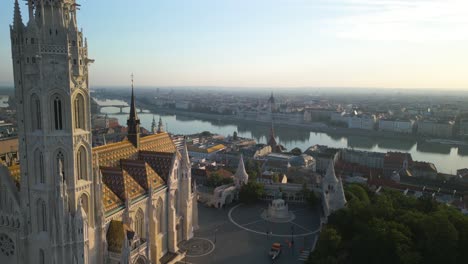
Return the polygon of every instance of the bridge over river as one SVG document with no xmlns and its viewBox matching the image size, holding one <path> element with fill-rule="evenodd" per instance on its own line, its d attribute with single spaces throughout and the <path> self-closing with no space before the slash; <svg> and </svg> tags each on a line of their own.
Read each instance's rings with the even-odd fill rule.
<svg viewBox="0 0 468 264">
<path fill-rule="evenodd" d="M 92 98 L 92 104 L 95 109 L 97 113 L 103 113 L 102 109 L 107 108 L 118 108 L 120 114 L 126 113 L 127 112 L 123 110 L 126 108 L 130 107 L 128 103 L 124 101 L 120 100 L 108 100 L 110 99 L 101 100 L 96 98 Z M 141 112 L 142 114 L 143 110 L 141 107 L 139 110 L 140 114 Z M 105 110 L 104 113 L 106 112 Z"/>
</svg>

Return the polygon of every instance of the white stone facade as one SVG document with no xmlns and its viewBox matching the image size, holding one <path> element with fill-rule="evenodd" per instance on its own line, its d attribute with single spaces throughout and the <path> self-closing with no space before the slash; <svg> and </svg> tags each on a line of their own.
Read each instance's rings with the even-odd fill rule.
<svg viewBox="0 0 468 264">
<path fill-rule="evenodd" d="M 327 217 L 335 211 L 345 207 L 346 203 L 347 203 L 344 192 L 343 185 L 341 178 L 337 178 L 335 173 L 334 166 L 334 162 L 330 161 L 328 170 L 322 180 L 322 201 L 324 216 Z"/>
</svg>

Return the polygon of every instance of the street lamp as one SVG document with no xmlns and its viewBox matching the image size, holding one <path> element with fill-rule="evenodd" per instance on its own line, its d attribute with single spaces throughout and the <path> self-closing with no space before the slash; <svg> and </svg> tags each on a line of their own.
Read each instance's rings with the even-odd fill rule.
<svg viewBox="0 0 468 264">
<path fill-rule="evenodd" d="M 214 230 L 214 242 L 216 245 L 216 234 L 218 230 L 219 226 L 218 224 Z"/>
<path fill-rule="evenodd" d="M 291 225 L 291 251 L 293 255 L 294 252 L 294 227 L 295 226 Z"/>
</svg>

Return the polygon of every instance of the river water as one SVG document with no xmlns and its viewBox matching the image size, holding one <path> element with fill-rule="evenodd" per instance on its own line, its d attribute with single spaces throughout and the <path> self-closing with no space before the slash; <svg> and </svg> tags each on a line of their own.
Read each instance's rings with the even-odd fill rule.
<svg viewBox="0 0 468 264">
<path fill-rule="evenodd" d="M 411 153 L 414 160 L 430 162 L 435 164 L 439 172 L 455 174 L 457 169 L 468 167 L 468 147 L 461 148 L 438 144 L 421 143 L 413 139 L 368 137 L 362 136 L 355 136 L 337 135 L 325 133 L 312 132 L 304 128 L 277 126 L 275 130 L 277 141 L 289 150 L 298 147 L 303 151 L 309 147 L 316 144 L 327 145 L 331 147 L 346 148 L 379 152 L 396 151 Z M 266 143 L 270 128 L 269 125 L 248 121 L 205 120 L 179 115 L 161 115 L 162 119 L 167 131 L 174 134 L 192 134 L 206 131 L 227 136 L 233 134 L 236 130 L 239 136 L 243 137 L 252 138 L 261 143 Z M 119 108 L 108 107 L 102 109 L 102 112 L 108 113 L 109 116 L 118 118 L 120 124 L 125 126 L 128 114 L 119 114 Z M 149 130 L 153 119 L 153 114 L 149 113 L 138 113 L 142 126 Z M 159 119 L 159 115 L 155 114 L 154 116 L 157 122 Z M 129 112 L 127 107 L 123 112 Z"/>
</svg>

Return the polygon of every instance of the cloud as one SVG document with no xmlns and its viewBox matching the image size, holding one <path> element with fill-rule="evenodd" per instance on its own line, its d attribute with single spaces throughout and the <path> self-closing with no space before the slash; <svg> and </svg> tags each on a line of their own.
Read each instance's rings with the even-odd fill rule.
<svg viewBox="0 0 468 264">
<path fill-rule="evenodd" d="M 415 41 L 419 42 L 432 41 L 443 41 L 464 40 L 468 40 L 468 1 L 464 0 L 414 0 L 410 1 L 396 0 L 331 0 L 328 5 L 341 9 L 343 12 L 336 17 L 325 22 L 332 26 L 334 33 L 341 38 L 350 38 L 372 40 L 401 41 Z"/>
</svg>

